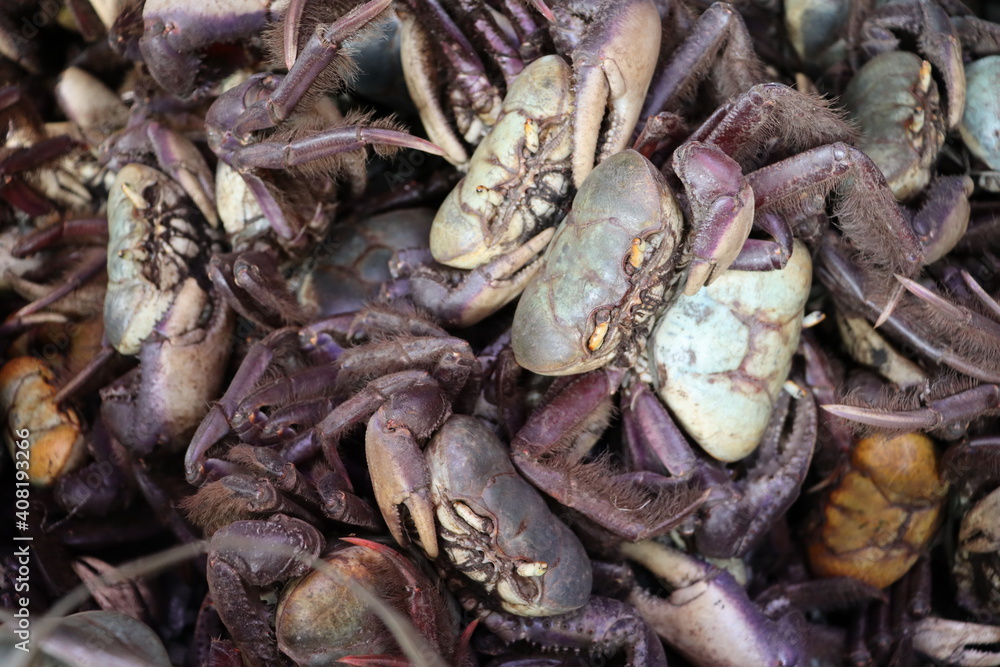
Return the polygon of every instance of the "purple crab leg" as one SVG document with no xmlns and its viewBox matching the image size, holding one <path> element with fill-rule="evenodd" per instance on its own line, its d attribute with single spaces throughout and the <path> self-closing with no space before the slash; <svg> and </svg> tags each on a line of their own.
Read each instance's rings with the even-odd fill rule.
<svg viewBox="0 0 1000 667">
<path fill-rule="evenodd" d="M 291 70 L 296 62 L 298 53 L 298 30 L 305 5 L 308 0 L 290 0 L 288 7 L 285 13 L 283 29 L 284 55 L 285 66 L 287 70 Z"/>
<path fill-rule="evenodd" d="M 107 262 L 107 256 L 105 251 L 101 250 L 91 260 L 80 267 L 60 285 L 44 296 L 23 307 L 8 318 L 10 320 L 15 320 L 35 313 L 43 309 L 79 288 L 106 268 Z"/>
<path fill-rule="evenodd" d="M 903 411 L 891 411 L 837 404 L 823 405 L 823 409 L 839 417 L 881 428 L 896 430 L 932 430 L 948 424 L 963 421 L 970 421 L 980 416 L 1000 413 L 1000 386 L 993 384 L 986 384 L 938 400 L 930 401 L 926 407 L 920 409 Z"/>
<path fill-rule="evenodd" d="M 733 67 L 733 74 L 743 74 L 739 78 L 743 79 L 732 93 L 744 92 L 760 80 L 759 69 L 745 24 L 734 8 L 726 3 L 716 2 L 701 15 L 684 41 L 673 53 L 670 60 L 653 81 L 640 117 L 645 118 L 664 110 L 673 111 L 680 101 L 701 78 L 713 59 L 726 50 L 734 50 L 744 56 L 743 68 Z"/>
<path fill-rule="evenodd" d="M 250 349 L 226 392 L 220 400 L 214 404 L 197 429 L 187 450 L 185 458 L 185 474 L 189 483 L 198 487 L 205 480 L 206 472 L 203 460 L 209 449 L 230 431 L 229 420 L 236 410 L 243 395 L 254 387 L 267 370 L 279 346 L 294 340 L 297 334 L 294 329 L 287 328 L 274 331 Z"/>
<path fill-rule="evenodd" d="M 0 161 L 0 175 L 7 175 L 35 168 L 66 153 L 78 143 L 67 135 L 61 135 L 40 141 L 30 146 L 15 150 Z"/>
<path fill-rule="evenodd" d="M 534 412 L 511 443 L 511 458 L 522 475 L 547 494 L 582 513 L 608 530 L 632 540 L 667 532 L 700 507 L 707 496 L 688 480 L 661 477 L 663 481 L 653 485 L 644 483 L 645 478 L 623 473 L 608 472 L 606 465 L 572 460 L 571 451 L 575 438 L 566 436 L 584 433 L 595 426 L 621 379 L 620 372 L 603 369 L 584 374 L 567 383 L 551 401 Z"/>
<path fill-rule="evenodd" d="M 108 224 L 106 218 L 77 218 L 67 220 L 38 229 L 19 239 L 11 249 L 11 254 L 16 258 L 24 258 L 32 255 L 50 246 L 60 239 L 71 239 L 90 236 L 101 237 L 106 245 L 108 234 Z"/>
<path fill-rule="evenodd" d="M 820 247 L 819 260 L 816 266 L 816 274 L 834 294 L 838 301 L 846 301 L 851 309 L 874 321 L 882 312 L 885 304 L 866 292 L 866 286 L 873 281 L 848 259 L 840 241 L 831 238 L 824 241 Z M 882 326 L 882 330 L 908 345 L 922 355 L 936 362 L 944 364 L 960 372 L 988 383 L 1000 383 L 1000 371 L 961 355 L 943 343 L 934 342 L 918 324 L 895 313 L 887 318 Z"/>
<path fill-rule="evenodd" d="M 878 248 L 881 256 L 871 256 L 872 262 L 895 273 L 911 275 L 920 269 L 922 258 L 921 247 L 912 229 L 893 198 L 878 167 L 862 152 L 844 143 L 839 142 L 812 149 L 748 174 L 747 179 L 754 191 L 756 210 L 763 212 L 794 199 L 801 199 L 805 191 L 826 195 L 842 186 L 841 203 L 837 211 L 839 225 L 852 240 L 867 248 Z"/>
<path fill-rule="evenodd" d="M 633 460 L 633 467 L 654 471 L 661 467 L 675 477 L 688 477 L 695 471 L 698 463 L 697 457 L 684 436 L 659 399 L 644 384 L 631 384 L 621 394 L 623 420 L 626 430 Z M 649 453 L 654 454 L 660 465 L 644 461 L 649 458 Z"/>
<path fill-rule="evenodd" d="M 0 182 L 0 196 L 15 207 L 32 217 L 40 217 L 53 211 L 53 206 L 49 201 L 20 179 L 16 177 L 6 177 L 4 182 Z"/>
<path fill-rule="evenodd" d="M 292 112 L 323 72 L 341 52 L 343 42 L 381 14 L 391 5 L 391 0 L 373 0 L 359 6 L 336 21 L 316 31 L 307 43 L 285 77 L 274 77 L 280 81 L 271 94 L 247 108 L 232 129 L 232 133 L 238 136 L 246 135 L 254 131 L 273 127 L 290 116 Z"/>
<path fill-rule="evenodd" d="M 962 306 L 954 304 L 912 279 L 897 275 L 897 279 L 909 292 L 935 309 L 943 316 L 953 321 L 956 326 L 967 327 L 975 327 L 997 338 L 1000 344 L 1000 323 L 979 314 Z"/>
<path fill-rule="evenodd" d="M 234 152 L 230 164 L 242 172 L 249 168 L 282 169 L 315 161 L 345 152 L 357 150 L 373 144 L 389 145 L 418 150 L 443 157 L 443 150 L 431 142 L 400 131 L 356 125 L 328 130 L 307 138 L 288 143 L 280 142 L 262 142 L 249 145 Z"/>
<path fill-rule="evenodd" d="M 991 297 L 973 277 L 966 271 L 962 269 L 961 276 L 963 281 L 969 289 L 994 316 L 996 319 L 1000 320 L 1000 302 Z"/>
<path fill-rule="evenodd" d="M 912 216 L 912 226 L 922 246 L 925 256 L 924 264 L 931 264 L 952 251 L 966 233 L 969 225 L 971 209 L 969 200 L 974 188 L 972 178 L 964 176 L 937 177 L 926 190 L 923 196 L 925 202 Z"/>
<path fill-rule="evenodd" d="M 489 47 L 487 52 L 503 75 L 508 87 L 524 68 L 524 63 L 517 49 L 517 44 L 511 42 L 498 24 L 494 14 L 480 3 L 463 0 L 461 3 L 463 11 L 471 18 L 473 29 Z"/>
<path fill-rule="evenodd" d="M 63 385 L 55 395 L 51 401 L 58 406 L 67 399 L 75 395 L 78 390 L 100 370 L 104 367 L 109 360 L 117 354 L 116 350 L 105 342 L 96 355 L 72 378 Z"/>
<path fill-rule="evenodd" d="M 627 652 L 626 664 L 665 667 L 667 662 L 662 644 L 648 624 L 632 605 L 614 599 L 592 596 L 586 605 L 577 611 L 552 617 L 525 617 L 493 611 L 487 612 L 482 619 L 483 625 L 507 643 L 525 640 L 538 644 L 558 647 L 562 650 L 579 652 L 599 647 L 602 651 L 623 650 Z"/>
<path fill-rule="evenodd" d="M 855 139 L 855 132 L 839 113 L 831 109 L 827 100 L 801 94 L 789 87 L 778 83 L 757 84 L 730 104 L 719 109 L 724 113 L 720 118 L 717 111 L 702 127 L 710 130 L 703 141 L 716 145 L 745 168 L 759 166 L 750 162 L 759 156 L 762 144 L 778 136 L 793 152 L 840 141 L 850 142 Z M 704 131 L 699 127 L 698 134 Z"/>
<path fill-rule="evenodd" d="M 442 51 L 457 79 L 457 87 L 463 94 L 476 115 L 485 116 L 490 114 L 491 109 L 499 108 L 500 94 L 490 82 L 486 74 L 486 68 L 472 45 L 437 0 L 409 0 L 412 12 L 429 17 L 426 26 Z"/>
</svg>

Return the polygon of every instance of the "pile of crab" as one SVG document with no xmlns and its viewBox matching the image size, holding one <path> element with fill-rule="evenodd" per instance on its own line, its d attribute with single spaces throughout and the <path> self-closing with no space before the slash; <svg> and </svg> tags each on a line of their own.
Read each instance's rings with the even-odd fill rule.
<svg viewBox="0 0 1000 667">
<path fill-rule="evenodd" d="M 671 0 L 229 0 L 14 0 L 0 9 L 0 290 L 0 402 L 5 436 L 0 653 L 28 664 L 259 665 L 578 665 L 1000 665 L 1000 22 L 956 0 L 795 0 L 734 3 Z M 16 609 L 35 620 L 33 655 L 20 656 Z M 31 541 L 29 566 L 15 549 Z"/>
</svg>

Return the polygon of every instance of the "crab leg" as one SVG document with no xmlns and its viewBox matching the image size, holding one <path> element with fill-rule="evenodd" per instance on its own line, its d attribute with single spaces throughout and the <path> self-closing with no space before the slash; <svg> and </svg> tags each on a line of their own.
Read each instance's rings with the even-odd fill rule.
<svg viewBox="0 0 1000 667">
<path fill-rule="evenodd" d="M 470 17 L 472 28 L 489 47 L 486 52 L 503 75 L 508 87 L 524 68 L 524 63 L 517 49 L 517 44 L 511 42 L 497 23 L 495 14 L 482 3 L 471 0 L 460 0 L 460 5 L 466 16 Z"/>
<path fill-rule="evenodd" d="M 480 321 L 517 297 L 541 269 L 540 255 L 554 234 L 556 229 L 550 227 L 542 231 L 514 250 L 466 273 L 453 272 L 459 276 L 458 280 L 447 280 L 450 276 L 434 270 L 419 269 L 409 276 L 412 297 L 418 306 L 433 308 L 436 315 L 446 325 L 461 327 L 470 326 Z"/>
<path fill-rule="evenodd" d="M 632 383 L 622 391 L 622 417 L 627 436 L 633 468 L 652 471 L 663 468 L 675 477 L 690 477 L 699 465 L 697 457 L 684 436 L 659 399 L 647 386 L 641 383 Z"/>
<path fill-rule="evenodd" d="M 830 405 L 822 405 L 823 409 L 839 417 L 881 428 L 896 430 L 933 430 L 952 423 L 969 421 L 988 414 L 997 414 L 1000 410 L 1000 386 L 993 384 L 987 384 L 941 399 L 932 401 L 923 409 L 904 411 L 890 411 L 836 404 Z"/>
<path fill-rule="evenodd" d="M 393 146 L 418 150 L 435 155 L 444 155 L 443 150 L 430 142 L 400 131 L 360 125 L 352 125 L 325 131 L 313 136 L 293 142 L 259 142 L 234 151 L 230 163 L 235 169 L 243 171 L 250 168 L 282 169 L 332 157 L 341 153 L 358 150 L 370 145 Z"/>
<path fill-rule="evenodd" d="M 207 474 L 204 458 L 210 448 L 229 432 L 229 422 L 240 404 L 241 399 L 264 375 L 279 347 L 292 341 L 296 335 L 295 329 L 287 328 L 277 330 L 251 348 L 222 398 L 214 404 L 197 429 L 187 450 L 185 458 L 185 471 L 188 482 L 197 486 L 205 481 Z"/>
<path fill-rule="evenodd" d="M 655 484 L 649 483 L 651 477 L 610 471 L 605 463 L 584 464 L 580 460 L 600 430 L 599 426 L 610 408 L 609 399 L 621 380 L 617 372 L 600 370 L 582 375 L 568 384 L 547 404 L 533 414 L 511 443 L 512 459 L 521 473 L 536 486 L 562 503 L 579 511 L 608 530 L 632 540 L 667 532 L 700 506 L 707 496 L 685 479 L 662 478 Z"/>
<path fill-rule="evenodd" d="M 863 153 L 845 143 L 835 143 L 807 151 L 748 174 L 747 178 L 754 192 L 757 211 L 768 211 L 795 198 L 802 200 L 813 194 L 817 203 L 822 202 L 830 192 L 843 186 L 842 201 L 837 211 L 840 226 L 850 238 L 863 247 L 870 248 L 871 261 L 896 273 L 911 275 L 918 270 L 922 259 L 921 247 L 912 229 L 895 202 L 879 168 Z M 873 257 L 876 250 L 882 255 Z M 800 209 L 809 204 L 799 204 Z"/>
<path fill-rule="evenodd" d="M 326 26 L 319 26 L 286 76 L 282 78 L 269 96 L 247 108 L 233 129 L 233 134 L 244 135 L 254 131 L 273 127 L 287 118 L 324 71 L 341 52 L 342 44 L 387 9 L 392 0 L 373 0 L 356 8 L 333 23 Z"/>
<path fill-rule="evenodd" d="M 776 83 L 756 84 L 731 104 L 721 107 L 695 134 L 694 139 L 714 144 L 746 168 L 751 166 L 750 160 L 756 158 L 762 145 L 778 136 L 794 152 L 839 141 L 852 142 L 856 133 L 843 118 L 842 112 L 832 110 L 827 100 L 802 94 L 784 85 Z"/>
<path fill-rule="evenodd" d="M 910 346 L 922 355 L 933 361 L 944 364 L 960 372 L 988 383 L 1000 383 L 1000 372 L 986 355 L 979 361 L 970 355 L 979 349 L 970 350 L 969 345 L 949 347 L 947 338 L 943 339 L 940 333 L 922 323 L 927 314 L 924 310 L 915 310 L 911 307 L 899 307 L 882 323 L 882 329 L 892 337 Z M 869 277 L 858 267 L 852 264 L 838 242 L 830 237 L 821 245 L 816 274 L 834 294 L 838 301 L 845 301 L 850 309 L 873 321 L 881 315 L 886 301 L 885 295 L 867 293 L 879 282 Z"/>
<path fill-rule="evenodd" d="M 776 520 L 783 515 L 797 498 L 811 463 L 817 435 L 818 417 L 815 402 L 811 394 L 797 400 L 790 432 L 784 437 L 784 426 L 789 408 L 790 397 L 783 392 L 764 437 L 756 453 L 757 463 L 751 466 L 747 478 L 738 484 L 741 492 L 722 502 L 709 503 L 702 522 L 696 532 L 696 544 L 699 552 L 707 556 L 726 557 L 742 557 L 757 545 Z"/>
<path fill-rule="evenodd" d="M 622 544 L 622 554 L 649 569 L 673 591 L 668 598 L 658 598 L 637 587 L 628 599 L 660 636 L 695 664 L 730 665 L 756 664 L 761 665 L 796 664 L 803 647 L 797 644 L 801 639 L 792 640 L 776 622 L 766 617 L 760 608 L 749 600 L 746 592 L 729 573 L 654 541 Z M 719 628 L 726 628 L 722 637 L 718 634 Z"/>
<path fill-rule="evenodd" d="M 995 338 L 1000 342 L 1000 323 L 988 318 L 960 305 L 954 304 L 939 295 L 913 280 L 902 276 L 896 276 L 897 280 L 912 294 L 929 305 L 945 317 L 952 321 L 953 325 L 963 327 L 974 327 Z"/>
<path fill-rule="evenodd" d="M 761 66 L 757 60 L 745 25 L 741 17 L 732 6 L 726 3 L 716 2 L 707 9 L 695 23 L 685 40 L 673 53 L 670 61 L 653 83 L 641 114 L 643 118 L 651 116 L 663 110 L 673 111 L 681 100 L 702 77 L 715 58 L 721 53 L 723 61 L 720 71 L 724 71 L 731 79 L 724 94 L 731 95 L 742 93 L 761 80 Z"/>
<path fill-rule="evenodd" d="M 490 611 L 482 618 L 483 625 L 507 643 L 526 640 L 534 643 L 557 646 L 564 650 L 580 651 L 599 647 L 605 651 L 626 650 L 628 657 L 627 664 L 661 667 L 667 664 L 662 644 L 650 627 L 631 605 L 620 601 L 593 595 L 584 607 L 572 613 L 540 618 L 519 616 Z"/>
</svg>

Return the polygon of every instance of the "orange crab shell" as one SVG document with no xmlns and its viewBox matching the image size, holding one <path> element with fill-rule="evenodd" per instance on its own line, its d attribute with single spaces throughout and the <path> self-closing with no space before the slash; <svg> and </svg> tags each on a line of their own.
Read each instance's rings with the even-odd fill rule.
<svg viewBox="0 0 1000 667">
<path fill-rule="evenodd" d="M 908 433 L 892 438 L 876 436 L 859 440 L 852 454 L 849 470 L 824 498 L 821 517 L 811 528 L 806 544 L 810 567 L 818 577 L 848 576 L 856 578 L 878 588 L 885 588 L 900 579 L 910 568 L 932 540 L 942 520 L 947 486 L 941 479 L 939 458 L 932 441 L 921 433 Z"/>
<path fill-rule="evenodd" d="M 57 393 L 52 370 L 38 358 L 24 356 L 11 359 L 0 370 L 0 404 L 7 416 L 5 439 L 15 462 L 24 460 L 21 452 L 28 451 L 28 480 L 35 486 L 48 487 L 62 475 L 78 467 L 85 459 L 86 448 L 79 418 L 72 409 L 60 409 L 52 400 Z M 26 431 L 28 436 L 20 437 Z"/>
</svg>

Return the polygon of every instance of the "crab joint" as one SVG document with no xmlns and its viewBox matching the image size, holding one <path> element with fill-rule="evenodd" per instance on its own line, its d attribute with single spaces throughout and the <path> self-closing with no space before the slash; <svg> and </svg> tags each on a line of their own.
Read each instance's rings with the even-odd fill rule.
<svg viewBox="0 0 1000 667">
<path fill-rule="evenodd" d="M 525 142 L 525 146 L 531 153 L 535 153 L 539 148 L 540 142 L 538 126 L 537 122 L 530 118 L 525 120 L 524 124 Z"/>
<path fill-rule="evenodd" d="M 595 325 L 594 330 L 588 340 L 587 346 L 590 351 L 595 351 L 600 348 L 603 343 L 609 327 L 610 316 L 605 310 L 595 315 Z"/>
<path fill-rule="evenodd" d="M 498 192 L 483 185 L 480 185 L 475 188 L 477 193 L 487 198 L 489 202 L 495 206 L 500 206 L 503 201 L 503 195 Z"/>
</svg>

